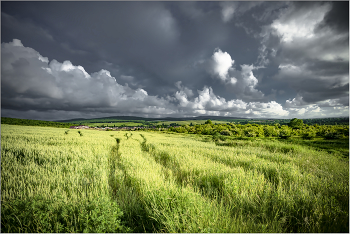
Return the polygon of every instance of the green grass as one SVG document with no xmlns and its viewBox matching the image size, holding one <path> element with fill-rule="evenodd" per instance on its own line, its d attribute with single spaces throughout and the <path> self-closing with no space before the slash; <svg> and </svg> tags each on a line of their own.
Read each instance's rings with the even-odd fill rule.
<svg viewBox="0 0 350 234">
<path fill-rule="evenodd" d="M 303 140 L 296 138 L 285 140 L 262 138 L 242 138 L 224 137 L 213 142 L 213 137 L 184 134 L 148 132 L 115 132 L 80 130 L 84 135 L 79 135 L 77 130 L 73 129 L 66 134 L 65 129 L 1 125 L 1 148 L 2 152 L 1 167 L 1 228 L 3 232 L 170 232 L 174 233 L 225 232 L 349 232 L 349 164 L 348 157 L 343 157 L 348 147 L 348 140 Z"/>
<path fill-rule="evenodd" d="M 1 228 L 3 232 L 124 232 L 129 230 L 121 222 L 122 212 L 110 195 L 111 189 L 108 183 L 108 157 L 111 145 L 115 142 L 110 136 L 101 134 L 95 131 L 81 131 L 85 134 L 81 137 L 76 130 L 71 130 L 65 135 L 65 129 L 42 127 L 33 127 L 1 125 L 1 150 L 2 154 L 1 165 L 1 186 L 2 190 L 1 203 Z"/>
<path fill-rule="evenodd" d="M 349 138 L 342 139 L 328 140 L 324 140 L 321 138 L 316 138 L 312 140 L 303 140 L 296 138 L 291 138 L 291 139 L 286 141 L 286 142 L 290 142 L 291 144 L 295 144 L 310 147 L 314 149 L 315 150 L 320 150 L 333 154 L 338 155 L 342 157 L 347 158 L 349 157 Z"/>
</svg>

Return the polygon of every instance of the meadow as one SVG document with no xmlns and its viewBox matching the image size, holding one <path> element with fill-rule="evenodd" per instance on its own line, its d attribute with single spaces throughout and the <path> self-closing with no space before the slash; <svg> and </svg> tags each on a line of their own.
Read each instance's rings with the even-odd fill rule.
<svg viewBox="0 0 350 234">
<path fill-rule="evenodd" d="M 1 124 L 1 191 L 1 232 L 207 232 L 349 232 L 349 159 L 335 149 L 338 141 L 343 145 L 349 141 L 334 140 L 334 151 L 330 150 L 331 144 L 323 148 L 318 147 L 318 141 L 304 140 L 290 140 L 282 141 L 275 138 L 227 139 L 215 139 L 211 136 L 168 132 L 106 131 L 81 130 L 44 127 L 18 126 Z"/>
</svg>

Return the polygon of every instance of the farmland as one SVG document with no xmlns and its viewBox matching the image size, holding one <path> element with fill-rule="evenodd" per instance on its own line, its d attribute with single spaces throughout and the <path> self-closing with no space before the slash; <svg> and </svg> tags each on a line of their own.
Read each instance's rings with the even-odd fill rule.
<svg viewBox="0 0 350 234">
<path fill-rule="evenodd" d="M 312 140 L 295 139 L 283 140 L 272 137 L 254 137 L 247 139 L 230 137 L 217 139 L 213 136 L 168 132 L 104 131 L 81 130 L 46 127 L 18 126 L 1 124 L 1 148 L 2 152 L 1 167 L 1 228 L 3 232 L 208 232 L 349 232 L 349 179 L 348 138 L 328 141 L 320 138 Z"/>
</svg>

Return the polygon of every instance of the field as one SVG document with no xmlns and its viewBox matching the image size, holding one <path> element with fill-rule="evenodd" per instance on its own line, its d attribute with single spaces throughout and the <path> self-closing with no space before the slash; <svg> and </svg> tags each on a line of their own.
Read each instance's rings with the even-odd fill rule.
<svg viewBox="0 0 350 234">
<path fill-rule="evenodd" d="M 80 130 L 45 127 L 18 126 L 2 124 L 1 129 L 1 226 L 2 232 L 190 232 L 349 232 L 349 159 L 343 155 L 348 149 L 348 140 L 339 139 L 323 145 L 320 139 L 316 140 L 281 141 L 274 138 L 254 138 L 247 140 L 213 141 L 211 136 L 204 136 L 172 133 Z"/>
</svg>

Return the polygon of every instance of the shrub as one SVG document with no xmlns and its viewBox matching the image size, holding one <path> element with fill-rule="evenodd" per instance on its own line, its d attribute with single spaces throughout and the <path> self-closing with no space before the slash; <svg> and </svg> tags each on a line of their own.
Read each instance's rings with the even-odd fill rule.
<svg viewBox="0 0 350 234">
<path fill-rule="evenodd" d="M 312 130 L 305 130 L 301 133 L 301 137 L 304 139 L 306 139 L 310 140 L 314 138 L 315 136 L 316 138 L 316 132 Z"/>
<path fill-rule="evenodd" d="M 228 130 L 223 130 L 219 133 L 222 135 L 230 136 L 233 134 Z"/>
<path fill-rule="evenodd" d="M 226 139 L 224 135 L 221 135 L 217 132 L 213 134 L 213 139 L 212 137 L 213 141 L 219 141 L 217 140 L 225 141 Z"/>
<path fill-rule="evenodd" d="M 257 135 L 253 129 L 245 129 L 244 131 L 244 135 L 248 137 L 256 137 L 256 135 Z"/>
<path fill-rule="evenodd" d="M 239 137 L 242 136 L 242 130 L 238 128 L 235 128 L 231 130 L 232 134 Z"/>
<path fill-rule="evenodd" d="M 212 132 L 212 128 L 208 127 L 209 128 L 205 128 L 202 130 L 202 134 L 205 135 L 212 135 L 213 131 Z"/>
<path fill-rule="evenodd" d="M 278 136 L 278 132 L 275 128 L 274 126 L 265 126 L 263 130 L 264 132 L 264 136 L 267 137 L 274 137 Z"/>
<path fill-rule="evenodd" d="M 291 131 L 287 128 L 283 128 L 285 129 L 281 129 L 279 133 L 279 138 L 283 139 L 287 139 L 291 137 Z"/>
<path fill-rule="evenodd" d="M 335 131 L 333 130 L 329 131 L 326 131 L 324 134 L 324 139 L 330 140 L 333 139 L 340 139 L 341 137 L 341 135 Z"/>
<path fill-rule="evenodd" d="M 187 133 L 187 131 L 184 127 L 180 126 L 182 127 L 175 128 L 175 131 L 178 133 Z"/>
<path fill-rule="evenodd" d="M 303 121 L 301 119 L 293 118 L 288 125 L 290 127 L 293 129 L 299 129 L 303 127 Z"/>
<path fill-rule="evenodd" d="M 205 124 L 212 124 L 212 121 L 210 119 L 206 121 Z"/>
</svg>

